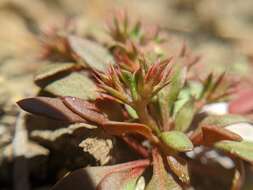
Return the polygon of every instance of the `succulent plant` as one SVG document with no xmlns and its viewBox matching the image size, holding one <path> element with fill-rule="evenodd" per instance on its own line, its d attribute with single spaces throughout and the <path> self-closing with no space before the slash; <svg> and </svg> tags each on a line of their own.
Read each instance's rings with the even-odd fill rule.
<svg viewBox="0 0 253 190">
<path fill-rule="evenodd" d="M 234 190 L 241 189 L 244 172 L 244 161 L 253 163 L 253 143 L 245 140 L 237 134 L 226 128 L 231 124 L 251 121 L 241 116 L 229 114 L 223 115 L 213 115 L 203 111 L 203 107 L 209 104 L 226 100 L 233 91 L 235 84 L 225 79 L 225 73 L 217 75 L 207 74 L 207 78 L 201 79 L 194 71 L 194 65 L 198 63 L 199 57 L 191 54 L 185 44 L 175 55 L 166 57 L 166 49 L 163 45 L 167 41 L 166 37 L 161 37 L 158 29 L 151 33 L 143 31 L 140 22 L 131 25 L 127 16 L 115 17 L 109 31 L 113 42 L 103 45 L 97 42 L 67 34 L 60 36 L 55 33 L 49 44 L 44 46 L 54 56 L 53 63 L 46 65 L 35 75 L 35 83 L 41 87 L 40 95 L 47 93 L 48 97 L 40 96 L 19 100 L 18 105 L 23 109 L 31 113 L 70 123 L 84 123 L 97 126 L 107 134 L 123 140 L 128 146 L 138 154 L 138 160 L 107 166 L 94 166 L 77 170 L 61 179 L 52 189 L 99 189 L 152 190 L 157 189 L 172 190 L 185 189 L 197 186 L 191 176 L 198 176 L 217 179 Z M 229 170 L 222 167 L 217 160 L 208 158 L 206 154 L 211 151 L 230 159 L 235 165 Z M 102 106 L 106 103 L 112 106 L 106 109 Z M 49 59 L 53 58 L 44 54 L 44 58 Z M 227 170 L 232 175 L 224 176 Z M 52 49 L 57 50 L 56 54 Z M 200 150 L 197 154 L 196 149 Z"/>
</svg>

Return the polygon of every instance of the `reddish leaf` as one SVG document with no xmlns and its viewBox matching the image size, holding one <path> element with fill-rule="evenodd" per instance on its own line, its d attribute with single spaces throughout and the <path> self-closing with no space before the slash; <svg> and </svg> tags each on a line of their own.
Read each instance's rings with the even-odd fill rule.
<svg viewBox="0 0 253 190">
<path fill-rule="evenodd" d="M 57 98 L 39 97 L 35 97 L 33 98 L 29 98 L 18 101 L 17 104 L 23 109 L 28 112 L 39 115 L 47 117 L 54 119 L 73 123 L 78 122 L 86 122 L 86 120 L 81 117 L 73 112 L 67 107 L 65 106 L 61 100 Z"/>
<path fill-rule="evenodd" d="M 153 175 L 150 182 L 148 184 L 146 190 L 153 190 L 157 189 L 162 190 L 180 190 L 182 189 L 180 186 L 173 178 L 165 169 L 163 162 L 163 160 L 157 149 L 154 149 L 152 153 L 153 155 Z"/>
<path fill-rule="evenodd" d="M 98 112 L 99 111 L 94 104 L 91 103 L 87 101 L 80 99 L 81 98 L 72 97 L 66 96 L 68 97 L 62 97 L 63 103 L 74 112 L 84 118 L 92 122 L 94 122 L 98 124 L 102 124 L 108 120 L 104 115 Z"/>
<path fill-rule="evenodd" d="M 145 168 L 146 167 L 139 167 L 137 168 L 132 168 L 128 170 L 119 172 L 111 173 L 105 176 L 101 181 L 97 187 L 98 190 L 110 190 L 108 189 L 115 190 L 135 190 L 136 188 L 136 184 L 139 176 L 144 172 Z"/>
<path fill-rule="evenodd" d="M 103 182 L 100 180 L 104 179 L 114 173 L 122 172 L 126 171 L 127 172 L 131 171 L 134 168 L 142 168 L 146 167 L 150 164 L 149 160 L 137 160 L 139 161 L 134 161 L 122 164 L 111 166 L 93 167 L 89 167 L 82 169 L 77 170 L 68 175 L 58 182 L 52 189 L 53 190 L 81 190 L 86 189 L 91 190 L 95 190 L 98 184 Z M 137 170 L 136 169 L 134 173 L 138 175 L 141 170 L 141 169 Z M 128 177 L 124 179 L 130 179 Z M 110 189 L 114 190 L 115 189 L 109 188 Z"/>
<path fill-rule="evenodd" d="M 238 97 L 229 103 L 229 112 L 235 114 L 245 114 L 253 111 L 253 89 L 249 89 L 241 92 Z"/>
<path fill-rule="evenodd" d="M 225 140 L 237 141 L 241 141 L 242 139 L 240 136 L 224 128 L 210 125 L 206 126 L 201 127 L 201 130 L 196 131 L 191 137 L 192 142 L 196 145 L 203 145 L 210 146 L 214 143 L 218 141 Z"/>
<path fill-rule="evenodd" d="M 156 142 L 159 140 L 152 134 L 152 130 L 145 125 L 143 124 L 135 123 L 119 122 L 109 121 L 103 124 L 104 128 L 108 133 L 115 135 L 121 135 L 129 133 L 137 133 L 142 135 L 152 141 Z"/>
</svg>

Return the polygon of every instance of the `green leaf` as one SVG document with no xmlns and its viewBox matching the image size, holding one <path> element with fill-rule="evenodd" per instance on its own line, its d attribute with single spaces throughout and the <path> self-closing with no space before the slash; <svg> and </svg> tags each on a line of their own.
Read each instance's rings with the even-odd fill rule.
<svg viewBox="0 0 253 190">
<path fill-rule="evenodd" d="M 72 96 L 81 98 L 86 100 L 87 99 L 94 99 L 98 96 L 96 89 L 97 89 L 95 84 L 93 81 L 83 74 L 79 73 L 70 73 L 70 74 L 51 83 L 44 87 L 44 90 L 49 92 L 57 96 Z"/>
<path fill-rule="evenodd" d="M 194 97 L 196 98 L 194 99 L 199 99 L 201 95 L 201 93 L 203 90 L 203 85 L 201 83 L 193 81 L 188 81 L 189 88 L 190 94 Z"/>
<path fill-rule="evenodd" d="M 85 39 L 74 36 L 69 36 L 68 38 L 70 45 L 70 46 L 77 55 L 82 58 L 89 67 L 96 70 L 105 72 L 109 67 L 110 64 L 114 64 L 114 60 L 112 56 L 108 50 L 104 47 L 99 44 L 99 43 Z"/>
<path fill-rule="evenodd" d="M 172 112 L 175 106 L 175 101 L 177 100 L 179 93 L 183 86 L 184 82 L 184 78 L 185 70 L 178 66 L 177 66 L 171 80 L 171 84 L 166 87 L 163 89 L 158 93 L 160 109 L 161 109 L 162 118 L 165 124 L 167 119 L 170 115 Z"/>
<path fill-rule="evenodd" d="M 161 138 L 164 143 L 169 147 L 174 150 L 181 152 L 184 152 L 189 151 L 193 149 L 193 145 L 189 138 L 183 133 L 179 131 L 170 131 L 168 132 L 164 132 L 161 134 Z"/>
<path fill-rule="evenodd" d="M 125 104 L 125 107 L 129 115 L 134 119 L 138 119 L 138 115 L 136 111 L 130 106 Z"/>
<path fill-rule="evenodd" d="M 74 63 L 53 63 L 48 64 L 44 64 L 36 73 L 34 78 L 35 82 L 40 82 L 38 81 L 44 80 L 48 78 L 58 74 L 64 72 L 73 68 L 76 64 Z"/>
<path fill-rule="evenodd" d="M 190 182 L 190 177 L 189 170 L 188 166 L 187 161 L 179 157 L 168 156 L 167 158 L 168 164 L 170 168 L 178 177 L 183 183 L 189 184 Z"/>
<path fill-rule="evenodd" d="M 217 143 L 216 142 L 214 146 L 219 149 L 229 153 L 242 159 L 251 162 L 253 162 L 253 142 L 247 141 L 236 142 L 234 141 L 221 141 Z"/>
<path fill-rule="evenodd" d="M 196 108 L 194 106 L 194 102 L 192 99 L 190 100 L 184 104 L 182 108 L 180 109 L 176 115 L 175 120 L 175 129 L 179 131 L 185 131 L 189 128 L 191 124 L 193 119 L 196 112 Z"/>
<path fill-rule="evenodd" d="M 84 190 L 82 189 L 94 190 L 98 189 L 105 190 L 109 189 L 112 190 L 132 190 L 133 184 L 136 179 L 141 175 L 145 167 L 146 167 L 151 163 L 147 160 L 137 160 L 139 161 L 134 161 L 122 164 L 115 165 L 111 166 L 89 167 L 82 169 L 77 170 L 64 177 L 53 186 L 52 190 Z"/>
<path fill-rule="evenodd" d="M 189 81 L 187 81 L 187 86 L 182 89 L 181 90 L 175 103 L 173 111 L 173 116 L 175 116 L 178 112 L 184 105 L 185 103 L 189 101 L 193 98 L 197 100 L 200 98 L 201 92 L 203 88 L 202 84 L 197 82 Z"/>
<path fill-rule="evenodd" d="M 250 120 L 242 116 L 236 115 L 228 114 L 226 115 L 214 115 L 208 116 L 201 121 L 200 124 L 201 126 L 206 125 L 213 125 L 221 127 L 226 127 L 226 126 L 238 123 L 246 122 L 250 123 Z"/>
<path fill-rule="evenodd" d="M 184 105 L 186 103 L 192 98 L 190 92 L 190 90 L 186 88 L 181 90 L 179 95 L 178 98 L 174 104 L 173 111 L 173 112 L 171 113 L 172 117 L 176 118 L 175 117 L 179 111 Z"/>
<path fill-rule="evenodd" d="M 174 103 L 176 100 L 179 94 L 179 93 L 183 86 L 184 82 L 185 68 L 177 67 L 175 72 L 173 76 L 172 75 L 171 83 L 169 87 L 168 102 L 169 107 L 171 108 Z"/>
<path fill-rule="evenodd" d="M 138 95 L 137 91 L 136 80 L 136 79 L 133 74 L 127 71 L 124 71 L 123 69 L 122 74 L 122 79 L 127 86 L 129 87 L 133 98 L 136 100 Z"/>
<path fill-rule="evenodd" d="M 209 94 L 210 89 L 212 88 L 213 78 L 213 74 L 211 74 L 213 73 L 209 74 L 205 81 L 204 80 L 203 89 L 201 93 L 200 98 L 203 98 L 208 92 Z"/>
<path fill-rule="evenodd" d="M 165 169 L 161 155 L 159 154 L 157 150 L 153 150 L 153 173 L 152 177 L 145 190 L 180 190 L 182 189 L 180 186 L 173 178 Z"/>
</svg>

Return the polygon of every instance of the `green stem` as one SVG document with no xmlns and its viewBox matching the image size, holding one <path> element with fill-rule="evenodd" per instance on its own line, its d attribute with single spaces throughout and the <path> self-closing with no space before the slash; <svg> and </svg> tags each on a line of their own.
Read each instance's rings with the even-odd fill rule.
<svg viewBox="0 0 253 190">
<path fill-rule="evenodd" d="M 156 123 L 150 115 L 149 115 L 147 107 L 147 101 L 143 100 L 138 100 L 140 101 L 135 101 L 134 103 L 134 107 L 139 117 L 140 122 L 148 126 L 154 131 L 155 131 L 158 136 L 159 136 L 161 132 L 160 131 Z"/>
</svg>

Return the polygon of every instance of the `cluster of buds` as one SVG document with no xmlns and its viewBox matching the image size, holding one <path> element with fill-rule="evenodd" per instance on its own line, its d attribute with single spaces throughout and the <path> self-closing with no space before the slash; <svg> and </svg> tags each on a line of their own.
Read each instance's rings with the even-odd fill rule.
<svg viewBox="0 0 253 190">
<path fill-rule="evenodd" d="M 170 83 L 170 75 L 172 71 L 172 63 L 171 59 L 162 61 L 157 61 L 156 63 L 149 65 L 146 60 L 140 59 L 138 63 L 138 69 L 133 72 L 129 72 L 128 70 L 121 69 L 120 65 L 115 66 L 111 65 L 107 73 L 95 72 L 95 76 L 99 84 L 98 86 L 102 89 L 101 92 L 102 94 L 106 94 L 117 99 L 119 101 L 127 104 L 133 107 L 135 102 L 140 100 L 144 101 L 144 100 L 148 102 L 154 96 L 164 87 Z"/>
<path fill-rule="evenodd" d="M 120 11 L 113 17 L 113 21 L 108 23 L 108 25 L 109 33 L 115 42 L 119 42 L 125 44 L 128 40 L 135 41 L 139 45 L 143 46 L 150 42 L 151 41 L 159 41 L 160 37 L 159 32 L 160 34 L 160 31 L 157 26 L 149 26 L 145 28 L 148 28 L 144 31 L 142 31 L 142 26 L 141 22 L 137 21 L 136 23 L 132 24 L 129 19 L 125 11 Z"/>
<path fill-rule="evenodd" d="M 43 30 L 42 31 L 39 39 L 41 43 L 42 50 L 39 56 L 40 59 L 61 59 L 71 61 L 75 60 L 74 55 L 69 44 L 67 37 L 69 34 L 73 33 L 73 24 L 72 20 L 66 20 L 63 27 L 51 26 L 49 26 Z"/>
</svg>

